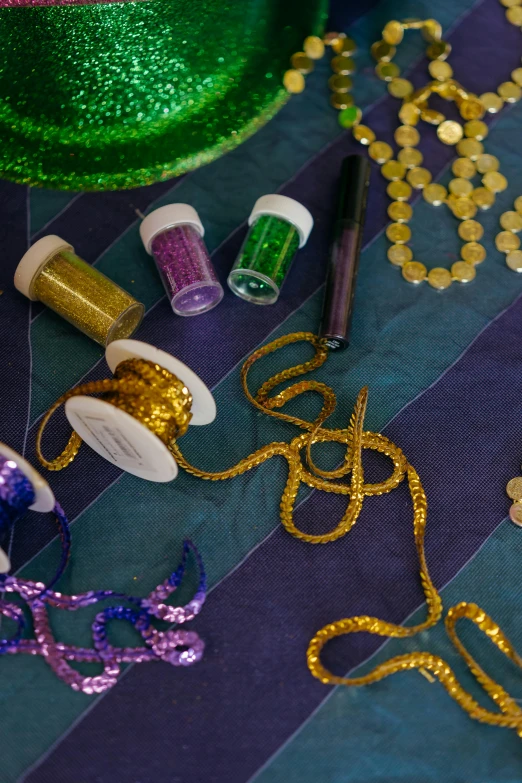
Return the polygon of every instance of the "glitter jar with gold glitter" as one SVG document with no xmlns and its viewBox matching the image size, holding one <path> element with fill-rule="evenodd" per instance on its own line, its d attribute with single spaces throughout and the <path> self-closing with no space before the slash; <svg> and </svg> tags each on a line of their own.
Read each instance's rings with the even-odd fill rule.
<svg viewBox="0 0 522 783">
<path fill-rule="evenodd" d="M 29 299 L 42 302 L 99 344 L 104 346 L 117 339 L 127 338 L 134 333 L 143 318 L 144 306 L 111 280 L 77 256 L 72 246 L 58 236 L 51 235 L 42 238 L 31 247 L 22 258 L 16 270 L 14 281 L 16 288 Z"/>
</svg>

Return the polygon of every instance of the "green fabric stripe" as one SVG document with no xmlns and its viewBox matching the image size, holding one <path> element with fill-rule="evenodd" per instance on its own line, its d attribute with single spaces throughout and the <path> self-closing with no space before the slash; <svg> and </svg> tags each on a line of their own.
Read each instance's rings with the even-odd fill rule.
<svg viewBox="0 0 522 783">
<path fill-rule="evenodd" d="M 365 781 L 391 783 L 406 782 L 443 783 L 520 783 L 520 740 L 514 731 L 484 725 L 470 719 L 438 682 L 431 684 L 420 673 L 411 671 L 394 675 L 380 683 L 360 688 L 324 689 L 330 697 L 302 729 L 262 772 L 252 778 L 257 783 L 317 783 L 317 770 L 321 769 L 321 779 L 330 783 L 343 783 Z M 498 623 L 518 650 L 522 651 L 522 630 L 519 620 L 520 614 L 522 539 L 521 531 L 506 519 L 473 559 L 441 593 L 446 609 L 462 600 L 476 602 Z M 422 649 L 439 655 L 449 663 L 461 683 L 483 706 L 494 710 L 493 704 L 476 684 L 439 623 L 436 627 L 410 640 L 392 640 L 368 663 L 355 670 L 354 675 L 364 674 L 377 664 L 399 654 Z M 515 698 L 522 701 L 522 683 L 519 669 L 505 658 L 471 623 L 461 622 L 458 628 L 460 637 L 481 666 Z M 420 622 L 425 616 L 424 606 L 408 620 L 411 625 Z"/>
</svg>

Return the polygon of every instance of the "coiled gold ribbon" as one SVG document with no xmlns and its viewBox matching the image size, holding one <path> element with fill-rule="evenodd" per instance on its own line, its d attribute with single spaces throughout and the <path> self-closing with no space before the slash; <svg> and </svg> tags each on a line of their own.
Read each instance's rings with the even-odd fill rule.
<svg viewBox="0 0 522 783">
<path fill-rule="evenodd" d="M 395 672 L 413 668 L 431 671 L 463 709 L 474 719 L 490 724 L 512 728 L 522 737 L 522 710 L 503 688 L 483 671 L 460 642 L 454 626 L 461 617 L 471 619 L 507 657 L 521 667 L 522 660 L 496 623 L 474 603 L 461 603 L 449 610 L 445 621 L 448 634 L 477 681 L 500 709 L 500 713 L 485 710 L 460 685 L 451 669 L 442 659 L 429 653 L 418 652 L 396 657 L 376 667 L 367 675 L 353 679 L 335 676 L 321 665 L 320 654 L 325 644 L 335 636 L 364 631 L 386 637 L 410 637 L 435 625 L 442 617 L 442 601 L 429 575 L 424 549 L 424 539 L 427 516 L 427 500 L 419 477 L 400 449 L 383 435 L 363 430 L 367 399 L 366 387 L 359 393 L 349 426 L 345 429 L 328 429 L 321 426 L 336 408 L 336 395 L 328 385 L 314 380 L 300 380 L 270 398 L 269 393 L 283 382 L 303 375 L 321 366 L 328 358 L 327 344 L 311 333 L 300 332 L 284 336 L 257 350 L 248 358 L 241 370 L 241 382 L 246 397 L 258 410 L 306 430 L 289 442 L 275 442 L 263 447 L 225 471 L 211 473 L 192 466 L 182 453 L 176 440 L 185 433 L 190 422 L 192 401 L 190 391 L 172 374 L 158 365 L 140 358 L 122 361 L 116 369 L 114 378 L 80 385 L 63 395 L 43 417 L 37 436 L 37 452 L 40 463 L 52 470 L 59 470 L 67 466 L 77 454 L 82 439 L 74 432 L 63 452 L 54 460 L 46 460 L 41 451 L 42 434 L 52 414 L 70 397 L 86 394 L 101 394 L 103 399 L 133 416 L 160 438 L 167 446 L 181 467 L 191 474 L 207 480 L 224 480 L 244 473 L 275 455 L 283 456 L 288 464 L 288 479 L 281 499 L 280 516 L 282 524 L 289 533 L 306 542 L 323 544 L 344 536 L 356 522 L 366 496 L 383 494 L 391 491 L 407 476 L 412 499 L 414 536 L 420 567 L 420 577 L 428 609 L 427 620 L 415 626 L 405 627 L 367 616 L 347 618 L 330 624 L 321 629 L 311 641 L 307 653 L 307 663 L 312 674 L 326 684 L 363 685 L 378 681 Z M 346 495 L 349 499 L 346 510 L 337 526 L 327 534 L 315 535 L 305 533 L 295 526 L 293 510 L 301 482 L 314 489 Z M 263 384 L 254 396 L 248 388 L 248 373 L 257 360 L 287 345 L 303 341 L 311 344 L 316 352 L 312 359 L 276 374 Z M 361 458 L 363 449 L 373 449 L 389 457 L 393 464 L 393 472 L 384 482 L 365 484 Z M 313 422 L 279 412 L 286 402 L 310 390 L 323 397 L 322 411 Z M 331 471 L 320 470 L 313 462 L 311 452 L 313 444 L 327 441 L 342 443 L 347 447 L 341 467 Z M 350 483 L 335 481 L 350 474 Z M 306 465 L 301 458 L 302 450 L 306 450 Z"/>
</svg>

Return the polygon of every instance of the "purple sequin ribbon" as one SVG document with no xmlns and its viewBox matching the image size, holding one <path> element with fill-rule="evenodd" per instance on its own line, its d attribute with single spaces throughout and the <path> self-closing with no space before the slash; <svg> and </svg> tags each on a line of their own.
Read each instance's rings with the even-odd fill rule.
<svg viewBox="0 0 522 783">
<path fill-rule="evenodd" d="M 188 540 L 184 540 L 182 559 L 177 569 L 145 599 L 110 591 L 89 591 L 83 594 L 67 596 L 51 589 L 63 572 L 69 555 L 70 547 L 69 526 L 63 512 L 58 505 L 54 511 L 57 515 L 62 541 L 62 557 L 57 573 L 49 585 L 0 574 L 0 590 L 6 593 L 18 594 L 31 612 L 35 639 L 22 638 L 27 626 L 22 606 L 0 598 L 0 614 L 17 623 L 17 631 L 11 639 L 0 639 L 0 655 L 23 653 L 42 656 L 57 675 L 74 690 L 90 694 L 102 693 L 115 685 L 123 663 L 139 663 L 148 661 L 161 660 L 176 666 L 189 666 L 203 658 L 204 644 L 196 632 L 175 628 L 160 632 L 152 625 L 155 619 L 178 625 L 186 624 L 198 615 L 206 599 L 206 576 L 202 560 L 195 546 Z M 49 622 L 48 607 L 72 611 L 111 599 L 117 602 L 97 614 L 92 625 L 93 648 L 83 648 L 61 643 L 54 638 Z M 13 462 L 0 457 L 0 520 L 7 530 L 32 503 L 35 497 L 30 483 Z M 111 645 L 107 637 L 107 622 L 112 619 L 125 620 L 133 625 L 143 638 L 144 646 L 133 648 L 118 648 Z M 182 582 L 190 553 L 195 557 L 199 572 L 199 582 L 194 597 L 183 607 L 165 603 Z M 69 665 L 68 661 L 101 663 L 104 672 L 94 676 L 84 676 Z"/>
</svg>

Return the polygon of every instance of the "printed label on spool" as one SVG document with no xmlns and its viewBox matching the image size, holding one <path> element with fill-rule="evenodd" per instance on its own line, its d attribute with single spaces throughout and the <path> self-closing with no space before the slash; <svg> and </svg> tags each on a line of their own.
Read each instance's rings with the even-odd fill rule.
<svg viewBox="0 0 522 783">
<path fill-rule="evenodd" d="M 102 400 L 81 396 L 68 399 L 65 405 L 65 411 L 68 421 L 82 439 L 101 456 L 122 470 L 150 481 L 159 482 L 167 482 L 176 478 L 178 471 L 175 459 L 165 444 L 155 435 L 143 425 L 125 412 Z"/>
<path fill-rule="evenodd" d="M 147 470 L 148 466 L 144 456 L 140 452 L 138 447 L 130 441 L 127 435 L 113 422 L 109 422 L 105 417 L 88 414 L 81 414 L 76 411 L 76 415 L 93 436 L 106 455 L 114 464 L 123 469 L 136 468 Z"/>
</svg>

